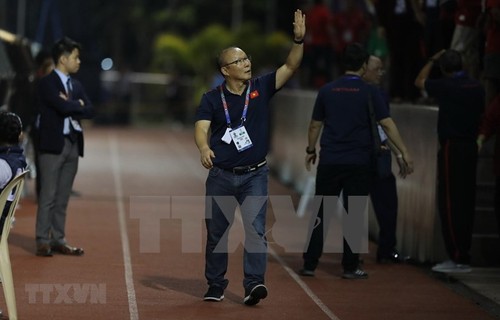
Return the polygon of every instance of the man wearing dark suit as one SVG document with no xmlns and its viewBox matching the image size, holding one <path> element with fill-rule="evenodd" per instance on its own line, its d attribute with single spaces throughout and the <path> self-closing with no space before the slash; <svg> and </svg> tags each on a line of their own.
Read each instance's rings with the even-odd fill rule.
<svg viewBox="0 0 500 320">
<path fill-rule="evenodd" d="M 80 44 L 68 38 L 64 38 L 56 43 L 51 50 L 55 65 L 55 70 L 40 80 L 38 88 L 40 117 L 39 130 L 39 156 L 40 192 L 38 204 L 36 228 L 37 256 L 52 256 L 53 252 L 69 255 L 82 255 L 84 252 L 82 248 L 73 247 L 67 244 L 65 237 L 65 231 L 66 211 L 74 179 L 77 172 L 79 156 L 83 156 L 84 139 L 80 119 L 91 119 L 94 115 L 94 109 L 80 82 L 69 77 L 78 71 L 80 66 Z"/>
</svg>

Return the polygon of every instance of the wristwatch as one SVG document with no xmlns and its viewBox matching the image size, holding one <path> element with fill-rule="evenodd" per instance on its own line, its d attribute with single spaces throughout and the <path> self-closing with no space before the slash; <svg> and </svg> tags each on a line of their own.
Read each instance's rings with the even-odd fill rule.
<svg viewBox="0 0 500 320">
<path fill-rule="evenodd" d="M 309 150 L 309 149 L 310 148 L 306 147 L 306 153 L 312 155 L 310 154 L 315 154 L 316 153 L 316 149 L 314 148 L 313 150 Z"/>
</svg>

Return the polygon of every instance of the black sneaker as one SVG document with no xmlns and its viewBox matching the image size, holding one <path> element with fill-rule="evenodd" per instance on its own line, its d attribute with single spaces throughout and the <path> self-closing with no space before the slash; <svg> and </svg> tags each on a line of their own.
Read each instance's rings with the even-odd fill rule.
<svg viewBox="0 0 500 320">
<path fill-rule="evenodd" d="M 358 268 L 358 269 L 351 271 L 344 271 L 342 278 L 347 279 L 364 279 L 368 278 L 368 274 L 362 270 Z"/>
<path fill-rule="evenodd" d="M 377 258 L 376 259 L 377 263 L 381 264 L 400 263 L 402 260 L 400 255 L 397 251 L 393 250 L 391 253 L 384 255 L 377 254 Z"/>
<path fill-rule="evenodd" d="M 266 286 L 262 284 L 259 284 L 255 286 L 250 290 L 249 288 L 245 289 L 245 293 L 244 304 L 249 306 L 256 305 L 261 299 L 265 299 L 267 296 L 268 292 Z"/>
<path fill-rule="evenodd" d="M 314 277 L 315 273 L 315 271 L 313 270 L 304 269 L 300 269 L 299 271 L 299 275 L 304 276 L 310 277 Z"/>
<path fill-rule="evenodd" d="M 210 286 L 207 292 L 204 296 L 204 300 L 207 301 L 214 301 L 219 302 L 223 300 L 224 298 L 224 290 L 222 287 L 216 286 Z"/>
</svg>

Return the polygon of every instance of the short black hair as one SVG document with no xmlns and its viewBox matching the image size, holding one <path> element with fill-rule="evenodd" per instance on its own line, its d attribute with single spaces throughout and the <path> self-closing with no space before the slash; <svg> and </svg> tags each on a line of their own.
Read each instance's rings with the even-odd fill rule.
<svg viewBox="0 0 500 320">
<path fill-rule="evenodd" d="M 221 69 L 223 66 L 225 62 L 223 58 L 226 52 L 232 49 L 239 49 L 239 47 L 235 46 L 230 46 L 221 50 L 217 55 L 215 59 L 215 64 L 218 71 L 223 75 Z"/>
<path fill-rule="evenodd" d="M 53 45 L 51 54 L 55 64 L 57 64 L 61 56 L 66 54 L 70 54 L 74 51 L 72 50 L 78 49 L 80 52 L 82 48 L 81 44 L 67 37 L 65 37 L 59 40 Z"/>
<path fill-rule="evenodd" d="M 457 51 L 452 49 L 448 49 L 443 53 L 439 59 L 440 66 L 443 72 L 448 73 L 452 73 L 457 72 L 462 70 L 463 68 L 462 58 L 460 52 Z"/>
<path fill-rule="evenodd" d="M 19 144 L 19 137 L 22 131 L 22 122 L 19 116 L 12 112 L 4 111 L 0 111 L 0 145 L 15 145 Z"/>
<path fill-rule="evenodd" d="M 346 71 L 356 71 L 360 70 L 363 65 L 368 62 L 369 56 L 368 52 L 361 44 L 357 43 L 353 43 L 348 45 L 344 48 L 343 55 L 343 64 Z"/>
</svg>

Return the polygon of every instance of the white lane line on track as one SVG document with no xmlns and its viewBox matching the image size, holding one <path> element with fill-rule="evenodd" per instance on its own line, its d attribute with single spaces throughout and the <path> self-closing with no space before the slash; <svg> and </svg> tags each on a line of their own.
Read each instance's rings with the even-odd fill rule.
<svg viewBox="0 0 500 320">
<path fill-rule="evenodd" d="M 302 289 L 311 300 L 332 320 L 340 320 L 322 301 L 312 290 L 286 263 L 269 245 L 268 247 L 268 252 L 281 266 L 290 276 Z M 186 145 L 181 143 L 174 135 L 168 136 L 174 143 L 170 143 L 169 145 L 172 149 L 176 151 L 179 156 L 185 158 L 183 162 L 186 165 L 192 168 L 201 167 L 201 163 L 198 161 L 195 162 L 189 155 L 188 157 L 189 152 L 186 149 Z M 197 170 L 193 170 L 189 171 L 195 174 L 200 181 L 205 182 L 207 173 L 206 171 L 204 172 Z M 235 217 L 241 222 L 240 215 L 236 214 Z"/>
<path fill-rule="evenodd" d="M 135 290 L 133 280 L 133 276 L 128 234 L 126 224 L 125 211 L 123 203 L 123 194 L 122 183 L 120 175 L 120 167 L 119 154 L 117 140 L 115 135 L 110 135 L 108 139 L 110 150 L 110 155 L 116 195 L 116 201 L 122 246 L 123 257 L 124 261 L 125 277 L 130 317 L 131 320 L 138 320 L 139 318 Z"/>
<path fill-rule="evenodd" d="M 335 320 L 340 320 L 321 300 L 310 288 L 286 263 L 271 247 L 268 247 L 268 251 L 271 256 L 285 269 L 290 276 L 304 291 L 311 299 L 330 319 Z"/>
</svg>

